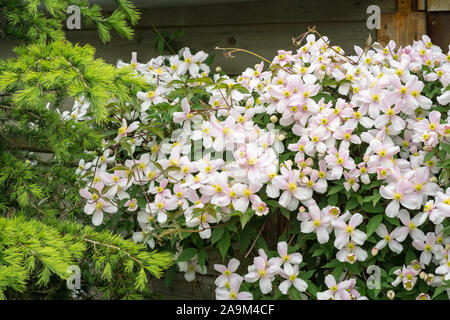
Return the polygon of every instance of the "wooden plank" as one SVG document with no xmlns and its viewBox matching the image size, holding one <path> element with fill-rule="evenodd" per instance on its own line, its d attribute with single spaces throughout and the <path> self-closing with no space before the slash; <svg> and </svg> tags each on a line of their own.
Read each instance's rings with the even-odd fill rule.
<svg viewBox="0 0 450 320">
<path fill-rule="evenodd" d="M 393 13 L 397 10 L 395 0 L 336 0 L 332 1 L 326 0 L 260 0 L 260 1 L 240 3 L 205 5 L 161 8 L 141 9 L 142 17 L 138 25 L 140 27 L 149 27 L 153 24 L 159 27 L 178 26 L 220 25 L 253 24 L 294 23 L 305 22 L 310 23 L 340 21 L 358 21 L 365 20 L 368 16 L 366 10 L 369 5 L 379 5 L 382 13 Z"/>
<path fill-rule="evenodd" d="M 389 40 L 394 40 L 398 46 L 396 47 L 409 45 L 415 40 L 421 39 L 422 35 L 427 34 L 426 21 L 426 12 L 412 12 L 411 0 L 398 0 L 398 12 L 393 14 L 381 14 L 381 29 L 378 30 L 377 35 L 377 39 L 380 44 L 385 45 L 387 44 Z"/>
<path fill-rule="evenodd" d="M 234 59 L 226 59 L 221 52 L 214 49 L 216 47 L 236 47 L 248 49 L 261 55 L 271 60 L 277 54 L 277 50 L 297 50 L 292 44 L 291 38 L 305 32 L 310 24 L 304 23 L 296 24 L 250 25 L 215 26 L 207 27 L 183 27 L 184 35 L 181 39 L 181 46 L 189 46 L 194 51 L 203 50 L 210 54 L 215 53 L 216 57 L 212 67 L 221 66 L 226 73 L 233 75 L 240 74 L 246 67 L 252 66 L 260 61 L 254 56 L 238 53 Z M 116 37 L 109 44 L 102 44 L 95 31 L 84 30 L 68 31 L 68 38 L 71 42 L 84 44 L 88 43 L 97 48 L 97 57 L 102 57 L 108 62 L 114 64 L 120 59 L 129 62 L 132 51 L 137 51 L 139 62 L 146 62 L 151 58 L 159 55 L 152 42 L 155 35 L 150 28 L 137 29 L 135 39 L 131 41 Z M 369 33 L 364 21 L 353 22 L 316 23 L 317 30 L 322 34 L 328 36 L 333 45 L 340 45 L 347 52 L 353 52 L 353 45 L 363 46 Z M 173 32 L 178 28 L 160 28 L 160 32 Z"/>
<path fill-rule="evenodd" d="M 450 34 L 448 26 L 450 19 L 450 10 L 445 12 L 432 12 L 428 13 L 427 18 L 427 22 L 428 34 L 431 39 L 433 44 L 440 46 L 443 50 L 443 52 L 448 52 L 449 48 L 450 40 Z"/>
<path fill-rule="evenodd" d="M 427 11 L 431 12 L 432 11 L 450 11 L 450 1 L 448 0 L 428 0 L 427 5 Z M 448 28 L 448 24 L 446 27 Z"/>
<path fill-rule="evenodd" d="M 398 49 L 399 46 L 405 46 L 411 44 L 413 40 L 417 40 L 427 33 L 426 26 L 426 12 L 411 12 L 409 13 L 401 13 L 381 15 L 381 29 L 378 30 L 377 38 L 381 45 L 386 45 L 389 40 L 395 40 Z"/>
</svg>

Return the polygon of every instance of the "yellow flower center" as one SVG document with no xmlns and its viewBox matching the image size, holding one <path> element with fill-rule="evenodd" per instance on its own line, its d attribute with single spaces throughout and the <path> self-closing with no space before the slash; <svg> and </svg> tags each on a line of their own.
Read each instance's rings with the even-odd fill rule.
<svg viewBox="0 0 450 320">
<path fill-rule="evenodd" d="M 124 135 L 126 133 L 127 127 L 120 127 L 118 130 L 119 135 Z"/>
</svg>

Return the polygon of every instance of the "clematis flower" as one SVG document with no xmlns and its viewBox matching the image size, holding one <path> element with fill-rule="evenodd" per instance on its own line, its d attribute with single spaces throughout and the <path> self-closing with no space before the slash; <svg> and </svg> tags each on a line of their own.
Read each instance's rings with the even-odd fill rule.
<svg viewBox="0 0 450 320">
<path fill-rule="evenodd" d="M 327 275 L 325 278 L 325 283 L 329 289 L 322 292 L 317 292 L 317 300 L 350 300 L 351 298 L 349 293 L 347 290 L 351 288 L 353 284 L 351 280 L 347 280 L 337 283 L 333 275 Z"/>
<path fill-rule="evenodd" d="M 310 219 L 301 223 L 301 233 L 309 233 L 314 232 L 316 233 L 318 242 L 322 244 L 328 242 L 329 238 L 329 234 L 331 231 L 330 225 L 331 217 L 324 216 L 319 208 L 313 199 L 308 205 Z"/>
<path fill-rule="evenodd" d="M 417 250 L 422 251 L 421 255 L 420 256 L 420 262 L 426 265 L 427 265 L 431 262 L 432 256 L 432 251 L 434 244 L 435 246 L 436 237 L 434 233 L 432 232 L 428 232 L 425 238 L 425 241 L 417 240 L 413 240 L 412 244 Z"/>
<path fill-rule="evenodd" d="M 335 248 L 341 249 L 349 243 L 350 240 L 361 246 L 365 241 L 367 237 L 365 233 L 355 228 L 363 222 L 363 217 L 360 213 L 356 213 L 350 216 L 350 212 L 346 212 L 345 214 L 335 219 L 331 222 L 335 232 L 336 238 L 334 242 Z M 348 225 L 345 221 L 350 217 Z"/>
<path fill-rule="evenodd" d="M 259 280 L 259 286 L 262 293 L 266 294 L 272 291 L 272 282 L 275 276 L 278 272 L 279 266 L 280 268 L 279 260 L 272 260 L 268 261 L 264 251 L 260 250 L 260 256 L 254 258 L 254 264 L 248 267 L 248 274 L 244 275 L 244 280 L 251 283 L 255 282 Z"/>
<path fill-rule="evenodd" d="M 215 281 L 216 286 L 220 287 L 224 287 L 226 282 L 229 282 L 231 277 L 238 274 L 235 273 L 238 268 L 240 264 L 239 260 L 233 258 L 229 261 L 228 266 L 227 266 L 219 264 L 214 264 L 214 269 L 221 274 Z"/>
<path fill-rule="evenodd" d="M 393 199 L 386 208 L 386 215 L 391 218 L 396 217 L 398 214 L 400 208 L 400 204 L 407 208 L 412 210 L 420 208 L 420 199 L 413 193 L 413 189 L 411 183 L 404 178 L 396 183 L 392 183 L 386 186 L 380 186 L 380 194 L 384 199 Z"/>
<path fill-rule="evenodd" d="M 195 258 L 190 259 L 189 261 L 177 262 L 180 272 L 184 272 L 184 277 L 187 282 L 191 282 L 195 280 L 196 274 L 197 273 L 204 275 L 207 273 L 207 269 L 205 265 L 201 266 L 198 263 L 198 257 L 197 255 L 193 257 Z"/>
<path fill-rule="evenodd" d="M 167 216 L 166 212 L 169 211 L 173 210 L 177 208 L 177 202 L 176 198 L 172 197 L 166 198 L 168 197 L 164 197 L 160 194 L 155 195 L 155 201 L 147 206 L 146 210 L 153 213 L 157 214 L 157 219 L 159 223 L 163 223 L 167 221 Z"/>
<path fill-rule="evenodd" d="M 376 244 L 375 248 L 379 250 L 383 249 L 387 244 L 389 246 L 390 250 L 398 254 L 402 252 L 403 248 L 404 247 L 400 244 L 404 239 L 401 241 L 398 240 L 403 238 L 401 236 L 400 238 L 399 229 L 397 228 L 395 229 L 390 233 L 389 234 L 386 227 L 382 222 L 377 228 L 374 232 L 383 239 Z"/>
<path fill-rule="evenodd" d="M 284 265 L 283 273 L 282 271 L 281 275 L 284 279 L 287 279 L 280 283 L 279 288 L 281 292 L 285 295 L 287 295 L 289 290 L 292 285 L 299 291 L 301 292 L 305 292 L 306 291 L 308 286 L 306 282 L 298 277 L 299 269 L 298 265 L 296 265 L 292 266 L 291 264 L 286 262 Z"/>
<path fill-rule="evenodd" d="M 229 290 L 225 288 L 216 288 L 216 299 L 219 300 L 252 300 L 253 298 L 252 294 L 248 292 L 239 292 L 241 283 L 242 283 L 242 277 L 234 277 L 234 278 L 230 280 L 230 286 Z"/>
<path fill-rule="evenodd" d="M 417 228 L 425 222 L 426 218 L 426 214 L 422 213 L 416 214 L 412 220 L 408 211 L 404 209 L 401 209 L 398 214 L 398 217 L 404 226 L 399 228 L 397 238 L 401 243 L 409 234 L 413 240 L 425 240 L 425 235 L 421 229 Z"/>
</svg>

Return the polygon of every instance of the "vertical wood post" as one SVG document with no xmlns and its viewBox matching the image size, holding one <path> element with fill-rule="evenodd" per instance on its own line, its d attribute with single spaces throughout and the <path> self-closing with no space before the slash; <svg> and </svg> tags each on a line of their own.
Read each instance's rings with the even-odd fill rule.
<svg viewBox="0 0 450 320">
<path fill-rule="evenodd" d="M 427 33 L 426 22 L 426 12 L 420 12 L 412 11 L 412 0 L 397 0 L 397 12 L 393 14 L 391 13 L 381 14 L 381 29 L 378 30 L 377 35 L 378 42 L 382 45 L 386 45 L 390 40 L 394 40 L 398 46 L 396 47 L 409 45 L 415 40 L 421 39 L 422 35 Z"/>
</svg>

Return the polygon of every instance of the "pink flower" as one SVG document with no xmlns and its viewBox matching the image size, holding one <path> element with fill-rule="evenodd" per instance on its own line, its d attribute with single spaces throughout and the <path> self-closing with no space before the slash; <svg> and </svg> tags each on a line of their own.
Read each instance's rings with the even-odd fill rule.
<svg viewBox="0 0 450 320">
<path fill-rule="evenodd" d="M 252 300 L 253 298 L 252 294 L 248 292 L 239 292 L 240 288 L 240 286 L 243 280 L 242 277 L 233 277 L 230 281 L 230 286 L 229 290 L 225 288 L 216 288 L 216 299 L 219 300 Z"/>
<path fill-rule="evenodd" d="M 384 199 L 393 199 L 386 208 L 386 215 L 391 218 L 396 217 L 399 211 L 400 205 L 401 204 L 405 207 L 412 210 L 420 208 L 421 200 L 412 192 L 413 190 L 412 186 L 410 182 L 404 179 L 402 179 L 396 183 L 392 183 L 386 186 L 380 186 L 380 194 Z"/>
<path fill-rule="evenodd" d="M 309 233 L 314 232 L 316 233 L 318 242 L 322 244 L 328 242 L 329 238 L 329 234 L 331 231 L 330 225 L 331 217 L 324 216 L 322 212 L 313 199 L 308 205 L 310 220 L 304 221 L 301 224 L 301 233 Z"/>
<path fill-rule="evenodd" d="M 178 205 L 177 206 L 177 201 L 175 197 L 171 197 L 167 198 L 162 196 L 161 194 L 157 194 L 155 197 L 155 201 L 148 206 L 147 205 L 147 210 L 148 210 L 153 213 L 157 214 L 158 218 L 157 219 L 159 223 L 163 223 L 167 220 L 167 216 L 166 211 L 170 211 L 176 209 Z"/>
<path fill-rule="evenodd" d="M 333 275 L 327 275 L 325 278 L 325 283 L 329 289 L 322 292 L 317 292 L 317 300 L 351 300 L 350 294 L 347 290 L 353 286 L 353 282 L 350 280 L 343 281 L 337 284 Z"/>
<path fill-rule="evenodd" d="M 387 244 L 389 246 L 390 250 L 398 254 L 402 252 L 403 248 L 403 246 L 398 242 L 402 242 L 404 239 L 400 241 L 398 240 L 403 238 L 399 236 L 401 235 L 399 233 L 399 228 L 394 229 L 390 234 L 388 232 L 386 227 L 382 222 L 377 228 L 374 232 L 383 239 L 376 244 L 375 248 L 379 250 L 383 249 Z"/>
<path fill-rule="evenodd" d="M 269 209 L 265 203 L 264 202 L 260 202 L 258 203 L 256 202 L 252 204 L 252 209 L 255 210 L 255 214 L 259 216 L 267 215 L 269 211 Z"/>
<path fill-rule="evenodd" d="M 128 126 L 125 118 L 122 121 L 122 125 L 118 130 L 118 134 L 116 138 L 114 140 L 117 142 L 123 137 L 127 136 L 129 133 L 133 132 L 138 128 L 139 124 L 138 120 L 133 122 Z"/>
<path fill-rule="evenodd" d="M 215 281 L 216 286 L 221 287 L 225 286 L 226 282 L 229 282 L 230 278 L 234 275 L 238 275 L 235 273 L 238 268 L 240 264 L 239 260 L 233 258 L 229 261 L 228 266 L 227 266 L 219 264 L 214 264 L 214 268 L 216 271 L 221 273 L 221 274 Z"/>
<path fill-rule="evenodd" d="M 277 264 L 283 265 L 282 264 L 288 263 L 292 265 L 297 265 L 301 263 L 302 261 L 302 256 L 300 253 L 296 253 L 288 254 L 288 245 L 284 240 L 283 242 L 279 242 L 277 245 L 277 251 L 279 255 L 279 259 L 278 257 L 273 260 L 277 262 Z"/>
<path fill-rule="evenodd" d="M 425 241 L 417 240 L 413 240 L 412 244 L 417 250 L 422 251 L 421 255 L 420 256 L 420 262 L 426 265 L 427 265 L 431 262 L 432 256 L 432 251 L 434 244 L 435 246 L 436 237 L 434 233 L 432 232 L 428 232 L 425 238 Z"/>
<path fill-rule="evenodd" d="M 423 241 L 425 239 L 425 235 L 421 229 L 417 228 L 425 222 L 427 217 L 425 213 L 420 213 L 416 215 L 412 220 L 408 211 L 404 209 L 401 209 L 398 214 L 398 217 L 404 226 L 399 228 L 397 238 L 398 241 L 402 242 L 407 236 L 409 234 L 413 240 L 419 240 Z"/>
<path fill-rule="evenodd" d="M 335 180 L 339 180 L 342 176 L 343 170 L 344 168 L 351 171 L 356 168 L 355 164 L 353 160 L 349 155 L 349 150 L 340 145 L 339 152 L 334 148 L 328 150 L 328 154 L 325 158 L 328 166 L 331 170 L 330 176 Z"/>
<path fill-rule="evenodd" d="M 358 213 L 351 215 L 348 211 L 345 214 L 331 221 L 335 231 L 336 237 L 334 244 L 336 248 L 341 249 L 350 242 L 350 239 L 357 244 L 362 245 L 365 241 L 367 237 L 365 233 L 355 228 L 363 222 L 363 216 Z M 345 221 L 351 216 L 348 225 Z"/>
<path fill-rule="evenodd" d="M 306 291 L 306 290 L 308 286 L 306 282 L 298 277 L 299 270 L 299 266 L 297 265 L 292 266 L 290 263 L 286 262 L 284 265 L 284 269 L 281 273 L 281 277 L 287 279 L 280 283 L 279 288 L 281 292 L 285 295 L 287 295 L 289 290 L 292 285 L 299 291 L 302 292 Z"/>
<path fill-rule="evenodd" d="M 248 267 L 248 274 L 244 276 L 244 280 L 248 282 L 255 282 L 259 280 L 259 286 L 262 293 L 266 294 L 272 291 L 272 282 L 275 276 L 278 272 L 280 267 L 279 261 L 272 258 L 269 262 L 267 259 L 267 256 L 262 249 L 259 250 L 260 256 L 254 258 L 254 264 Z"/>
<path fill-rule="evenodd" d="M 127 201 L 124 205 L 128 210 L 128 211 L 133 212 L 137 210 L 138 209 L 137 200 L 133 198 L 133 199 Z"/>
</svg>

